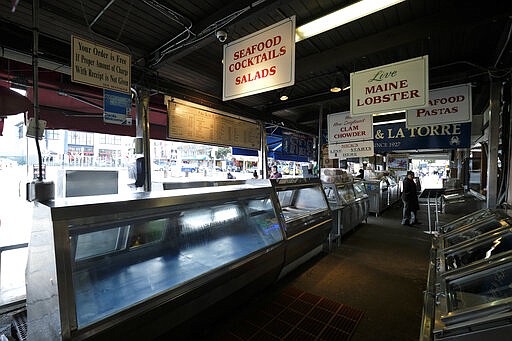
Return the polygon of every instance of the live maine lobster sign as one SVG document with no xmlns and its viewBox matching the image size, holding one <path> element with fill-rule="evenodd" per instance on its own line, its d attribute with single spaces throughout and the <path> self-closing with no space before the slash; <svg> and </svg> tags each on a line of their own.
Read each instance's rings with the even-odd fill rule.
<svg viewBox="0 0 512 341">
<path fill-rule="evenodd" d="M 405 122 L 382 125 L 377 125 L 373 127 L 374 131 L 374 143 L 375 153 L 381 153 L 399 150 L 443 149 L 470 148 L 471 127 L 471 123 L 464 123 L 446 124 L 407 128 Z"/>
</svg>

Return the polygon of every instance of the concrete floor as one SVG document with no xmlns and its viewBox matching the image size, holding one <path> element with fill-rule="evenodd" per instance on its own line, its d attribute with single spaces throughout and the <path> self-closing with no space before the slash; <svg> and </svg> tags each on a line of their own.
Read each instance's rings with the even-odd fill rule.
<svg viewBox="0 0 512 341">
<path fill-rule="evenodd" d="M 406 340 L 419 340 L 423 303 L 423 292 L 426 287 L 427 275 L 431 243 L 431 236 L 423 231 L 428 231 L 428 222 L 427 207 L 422 203 L 419 213 L 419 219 L 422 224 L 411 227 L 401 225 L 401 204 L 398 203 L 386 210 L 378 217 L 370 216 L 367 223 L 362 224 L 342 238 L 340 247 L 335 249 L 331 253 L 317 257 L 292 273 L 278 285 L 290 285 L 317 295 L 323 296 L 363 311 L 364 315 L 352 337 L 352 341 L 385 340 L 395 341 Z M 440 224 L 456 219 L 459 215 L 439 214 Z"/>
</svg>

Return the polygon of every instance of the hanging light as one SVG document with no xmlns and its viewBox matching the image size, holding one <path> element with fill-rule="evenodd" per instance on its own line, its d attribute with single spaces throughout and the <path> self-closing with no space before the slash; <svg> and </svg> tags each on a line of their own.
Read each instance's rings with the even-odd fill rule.
<svg viewBox="0 0 512 341">
<path fill-rule="evenodd" d="M 341 72 L 337 72 L 332 83 L 331 82 L 330 92 L 337 93 L 342 91 L 343 90 L 342 86 L 344 82 L 342 81 L 344 80 L 343 76 Z"/>
<path fill-rule="evenodd" d="M 288 100 L 288 96 L 285 94 L 284 94 L 280 96 L 280 100 L 283 101 L 284 101 Z"/>
</svg>

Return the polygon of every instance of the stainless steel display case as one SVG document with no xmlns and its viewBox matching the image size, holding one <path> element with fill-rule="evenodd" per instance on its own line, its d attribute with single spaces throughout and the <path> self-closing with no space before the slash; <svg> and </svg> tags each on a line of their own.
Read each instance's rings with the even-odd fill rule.
<svg viewBox="0 0 512 341">
<path fill-rule="evenodd" d="M 484 209 L 468 215 L 443 226 L 440 230 L 441 235 L 433 240 L 426 292 L 424 296 L 424 307 L 420 340 L 480 340 L 488 338 L 494 340 L 508 340 L 512 327 L 512 220 L 504 211 Z"/>
<path fill-rule="evenodd" d="M 242 185 L 187 189 L 148 193 L 137 192 L 127 196 L 113 195 L 64 199 L 45 204 L 35 203 L 33 230 L 31 236 L 27 269 L 28 340 L 81 340 L 90 338 L 115 339 L 128 339 L 143 332 L 146 340 L 155 337 L 189 319 L 210 306 L 249 285 L 265 287 L 277 279 L 285 260 L 284 234 L 277 211 L 279 205 L 270 181 L 257 185 Z M 315 221 L 315 211 L 308 203 L 303 211 L 308 213 L 307 217 L 297 216 L 301 222 Z M 298 228 L 289 223 L 288 239 L 300 234 Z"/>
<path fill-rule="evenodd" d="M 323 245 L 327 240 L 328 235 L 332 225 L 331 212 L 324 192 L 322 188 L 322 184 L 318 178 L 296 178 L 292 179 L 276 179 L 272 181 L 276 191 L 285 232 L 286 244 L 286 254 L 285 265 L 281 273 L 280 278 L 290 271 L 322 251 Z"/>
<path fill-rule="evenodd" d="M 392 205 L 398 200 L 400 199 L 400 189 L 397 182 L 393 178 L 388 176 L 385 176 L 380 179 L 376 180 L 364 180 L 366 191 L 369 197 L 369 212 L 374 213 L 378 215 L 387 208 Z"/>
<path fill-rule="evenodd" d="M 435 340 L 509 340 L 512 333 L 512 257 L 505 257 L 490 263 L 464 271 L 445 276 L 439 281 L 438 291 L 436 293 L 437 298 L 433 334 Z"/>
<path fill-rule="evenodd" d="M 491 235 L 495 232 L 502 229 L 509 229 L 512 225 L 512 219 L 507 216 L 503 216 L 499 213 L 494 214 L 496 215 L 482 217 L 482 218 L 461 226 L 439 236 L 436 241 L 436 247 L 442 250 L 453 247 L 459 244 L 472 241 L 478 238 L 484 238 Z"/>
<path fill-rule="evenodd" d="M 329 236 L 329 241 L 338 240 L 339 245 L 340 236 L 347 233 L 362 222 L 367 219 L 369 211 L 369 201 L 365 186 L 363 182 L 345 183 L 328 183 L 324 182 L 323 187 L 329 203 L 330 208 L 333 214 L 333 227 Z"/>
</svg>

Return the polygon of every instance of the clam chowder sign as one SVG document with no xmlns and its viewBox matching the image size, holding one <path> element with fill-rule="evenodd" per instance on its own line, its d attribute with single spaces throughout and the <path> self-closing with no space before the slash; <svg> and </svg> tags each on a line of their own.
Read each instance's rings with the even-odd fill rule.
<svg viewBox="0 0 512 341">
<path fill-rule="evenodd" d="M 352 115 L 388 112 L 392 111 L 425 107 L 428 102 L 428 56 L 419 57 L 378 67 L 357 72 L 350 74 L 350 111 Z"/>
<path fill-rule="evenodd" d="M 223 97 L 224 101 L 272 90 L 293 85 L 295 77 L 295 15 L 264 29 L 225 45 L 223 52 Z"/>
<path fill-rule="evenodd" d="M 328 144 L 337 143 L 341 143 L 366 140 L 373 140 L 373 115 L 363 115 L 355 117 L 351 117 L 349 112 L 343 112 L 341 113 L 335 113 L 327 116 L 328 126 Z"/>
<path fill-rule="evenodd" d="M 360 115 L 356 117 L 352 117 L 349 112 L 331 114 L 327 116 L 328 126 L 328 150 L 330 159 L 342 159 L 354 157 L 364 157 L 374 155 L 373 130 L 373 115 Z"/>
<path fill-rule="evenodd" d="M 472 121 L 471 88 L 469 84 L 464 84 L 462 85 L 453 86 L 432 90 L 430 90 L 428 105 L 429 106 L 412 110 L 407 110 L 406 115 L 406 124 L 407 128 L 426 126 L 437 124 L 462 123 Z"/>
</svg>

